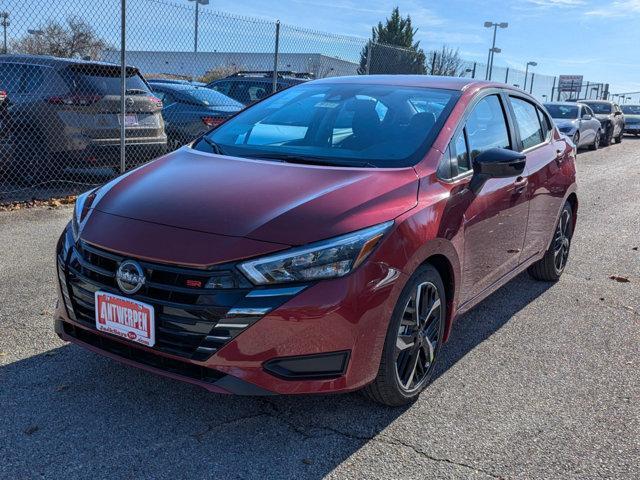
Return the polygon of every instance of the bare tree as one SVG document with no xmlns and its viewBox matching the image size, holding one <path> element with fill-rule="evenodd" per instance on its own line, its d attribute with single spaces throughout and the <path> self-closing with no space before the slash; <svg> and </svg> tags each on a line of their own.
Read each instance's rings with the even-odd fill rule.
<svg viewBox="0 0 640 480">
<path fill-rule="evenodd" d="M 49 55 L 66 58 L 76 58 L 99 59 L 102 51 L 107 47 L 107 43 L 97 35 L 94 29 L 80 18 L 72 16 L 67 18 L 65 24 L 51 20 L 44 25 L 36 29 L 37 33 L 27 35 L 13 42 L 10 47 L 11 52 L 41 55 Z"/>
<path fill-rule="evenodd" d="M 458 51 L 443 45 L 442 49 L 430 52 L 427 61 L 429 66 L 428 70 L 431 75 L 444 76 L 463 76 L 465 72 L 466 68 L 465 62 L 460 56 Z"/>
</svg>

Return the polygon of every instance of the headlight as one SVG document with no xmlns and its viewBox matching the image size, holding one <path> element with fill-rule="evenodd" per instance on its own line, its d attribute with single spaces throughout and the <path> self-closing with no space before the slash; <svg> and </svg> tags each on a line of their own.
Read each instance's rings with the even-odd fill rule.
<svg viewBox="0 0 640 480">
<path fill-rule="evenodd" d="M 239 264 L 240 269 L 255 285 L 262 285 L 316 280 L 341 277 L 347 274 L 360 265 L 374 249 L 384 234 L 392 226 L 393 220 L 381 224 L 331 239 L 301 247 L 290 249 L 283 253 L 267 256 Z"/>
<path fill-rule="evenodd" d="M 74 241 L 77 242 L 85 222 L 89 208 L 90 208 L 95 198 L 95 192 L 97 189 L 92 190 L 82 194 L 77 197 L 74 209 L 72 221 L 72 230 Z"/>
</svg>

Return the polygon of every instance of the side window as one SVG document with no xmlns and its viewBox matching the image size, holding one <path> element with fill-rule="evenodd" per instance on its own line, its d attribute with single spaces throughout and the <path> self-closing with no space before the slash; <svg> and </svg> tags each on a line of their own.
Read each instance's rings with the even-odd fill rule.
<svg viewBox="0 0 640 480">
<path fill-rule="evenodd" d="M 501 102 L 497 95 L 489 95 L 481 100 L 474 108 L 467 120 L 466 129 L 471 161 L 477 157 L 480 153 L 493 148 L 503 148 L 507 149 L 511 148 L 507 126 Z"/>
<path fill-rule="evenodd" d="M 455 154 L 455 158 L 457 165 L 457 176 L 470 170 L 471 166 L 466 142 L 465 135 L 463 130 L 454 138 L 453 143 Z"/>
<path fill-rule="evenodd" d="M 547 115 L 540 109 L 536 107 L 536 108 L 541 126 L 542 130 L 542 134 L 545 142 L 551 139 L 552 125 Z"/>
<path fill-rule="evenodd" d="M 524 149 L 527 149 L 540 144 L 544 141 L 543 131 L 534 105 L 522 99 L 511 97 L 511 103 L 513 107 L 516 122 Z"/>
<path fill-rule="evenodd" d="M 589 106 L 584 106 L 584 108 L 587 114 L 591 115 L 592 117 L 595 116 L 593 111 L 592 110 Z"/>
<path fill-rule="evenodd" d="M 21 93 L 24 88 L 24 71 L 22 66 L 20 65 L 9 63 L 0 64 L 0 90 L 4 90 L 9 94 L 14 94 Z"/>
<path fill-rule="evenodd" d="M 159 99 L 163 101 L 164 104 L 165 102 L 165 96 L 166 96 L 164 92 L 153 90 L 153 95 Z"/>
</svg>

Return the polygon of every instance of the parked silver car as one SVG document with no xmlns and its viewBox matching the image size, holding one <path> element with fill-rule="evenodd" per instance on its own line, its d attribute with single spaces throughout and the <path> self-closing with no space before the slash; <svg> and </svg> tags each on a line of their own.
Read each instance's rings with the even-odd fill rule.
<svg viewBox="0 0 640 480">
<path fill-rule="evenodd" d="M 546 103 L 545 106 L 560 131 L 572 139 L 577 148 L 588 147 L 592 150 L 596 150 L 600 145 L 602 134 L 602 127 L 600 122 L 595 116 L 593 111 L 588 105 L 580 103 L 560 102 L 555 102 L 551 103 Z"/>
</svg>

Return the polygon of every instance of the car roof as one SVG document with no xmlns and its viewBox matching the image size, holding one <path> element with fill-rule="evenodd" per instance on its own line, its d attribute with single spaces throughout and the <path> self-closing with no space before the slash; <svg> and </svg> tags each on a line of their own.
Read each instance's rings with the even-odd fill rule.
<svg viewBox="0 0 640 480">
<path fill-rule="evenodd" d="M 311 83 L 323 83 L 384 85 L 395 86 L 420 87 L 425 87 L 463 91 L 472 86 L 476 87 L 492 87 L 512 90 L 515 92 L 526 93 L 519 89 L 506 84 L 463 77 L 454 77 L 422 75 L 359 75 L 355 76 L 331 77 L 316 80 L 312 80 Z"/>
<path fill-rule="evenodd" d="M 553 102 L 544 102 L 544 105 L 550 105 L 569 106 L 576 106 L 577 104 L 581 104 L 585 103 L 581 101 L 575 102 L 561 102 L 559 101 L 555 102 L 551 101 Z"/>
<path fill-rule="evenodd" d="M 71 58 L 65 58 L 43 55 L 15 54 L 10 54 L 0 56 L 0 62 L 30 64 L 50 67 L 72 65 L 88 65 L 118 67 L 121 65 L 115 63 Z M 126 68 L 136 68 L 129 65 Z"/>
<path fill-rule="evenodd" d="M 590 103 L 599 104 L 613 104 L 614 102 L 607 100 L 598 100 L 586 99 L 582 99 L 584 100 L 580 100 L 576 101 L 579 103 L 592 104 Z"/>
</svg>

